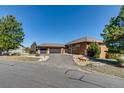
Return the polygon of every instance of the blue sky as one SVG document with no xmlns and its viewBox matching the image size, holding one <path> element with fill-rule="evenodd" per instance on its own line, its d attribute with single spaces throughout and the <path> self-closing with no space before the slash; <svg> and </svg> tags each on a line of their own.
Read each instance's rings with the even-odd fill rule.
<svg viewBox="0 0 124 93">
<path fill-rule="evenodd" d="M 102 38 L 100 35 L 100 32 L 101 34 L 103 30 L 106 23 L 107 24 L 109 22 L 110 18 L 118 15 L 119 11 L 121 6 L 0 6 L 0 17 L 11 14 L 15 16 L 16 16 L 17 20 L 23 23 L 23 30 L 25 33 L 25 39 L 23 43 L 24 46 L 29 46 L 35 41 L 39 44 L 44 43 L 48 43 L 46 42 L 53 43 L 66 43 L 69 41 L 85 36 L 90 36 L 95 37 L 99 39 L 103 39 Z"/>
</svg>

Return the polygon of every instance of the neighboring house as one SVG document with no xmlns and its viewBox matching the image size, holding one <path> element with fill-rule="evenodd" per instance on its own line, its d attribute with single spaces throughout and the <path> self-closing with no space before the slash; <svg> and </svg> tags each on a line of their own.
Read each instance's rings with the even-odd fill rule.
<svg viewBox="0 0 124 93">
<path fill-rule="evenodd" d="M 16 49 L 8 51 L 10 52 L 10 54 L 18 53 L 21 54 L 25 53 L 24 48 L 23 46 L 20 46 Z"/>
<path fill-rule="evenodd" d="M 47 53 L 45 54 L 55 53 L 59 53 L 63 54 L 63 53 L 78 54 L 82 54 L 87 55 L 87 50 L 89 46 L 92 42 L 97 42 L 99 45 L 101 49 L 100 59 L 101 58 L 105 58 L 106 56 L 106 52 L 108 49 L 105 45 L 102 40 L 99 40 L 92 37 L 86 37 L 88 36 L 84 37 L 83 37 L 79 39 L 77 39 L 67 43 L 68 44 L 62 45 L 63 44 L 48 43 L 39 45 L 38 48 L 39 49 L 41 54 Z"/>
<path fill-rule="evenodd" d="M 65 53 L 65 47 L 66 49 L 65 45 L 61 44 L 51 43 L 43 43 L 45 44 L 38 45 L 38 49 L 39 49 L 41 54 L 45 54 L 56 53 L 61 53 L 61 54 Z"/>
</svg>

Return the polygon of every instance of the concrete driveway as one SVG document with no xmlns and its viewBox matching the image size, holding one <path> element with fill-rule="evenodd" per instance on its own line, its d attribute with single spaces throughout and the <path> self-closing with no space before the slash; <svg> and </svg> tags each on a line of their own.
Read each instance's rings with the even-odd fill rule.
<svg viewBox="0 0 124 93">
<path fill-rule="evenodd" d="M 62 55 L 56 54 L 54 55 L 50 55 L 50 59 L 46 62 L 41 64 L 36 63 L 36 64 L 31 63 L 19 62 L 6 62 L 0 61 L 0 87 L 9 88 L 9 87 L 13 88 L 11 87 L 17 88 L 15 87 L 22 88 L 29 87 L 29 88 L 33 87 L 34 88 L 40 88 L 44 87 L 46 88 L 50 87 L 55 88 L 62 87 L 63 88 L 73 87 L 82 88 L 87 87 L 85 88 L 91 87 L 89 88 L 100 87 L 104 88 L 107 87 L 124 87 L 124 80 L 119 78 L 110 76 L 97 74 L 93 73 L 90 73 L 83 71 L 73 63 L 72 56 L 70 55 Z"/>
</svg>

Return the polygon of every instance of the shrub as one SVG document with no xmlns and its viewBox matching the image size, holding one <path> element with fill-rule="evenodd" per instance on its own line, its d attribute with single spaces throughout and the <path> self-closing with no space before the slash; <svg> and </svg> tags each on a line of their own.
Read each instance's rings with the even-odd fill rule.
<svg viewBox="0 0 124 93">
<path fill-rule="evenodd" d="M 101 51 L 101 50 L 99 46 L 96 42 L 93 42 L 93 44 L 92 42 L 88 48 L 87 52 L 89 57 L 99 58 Z"/>
</svg>

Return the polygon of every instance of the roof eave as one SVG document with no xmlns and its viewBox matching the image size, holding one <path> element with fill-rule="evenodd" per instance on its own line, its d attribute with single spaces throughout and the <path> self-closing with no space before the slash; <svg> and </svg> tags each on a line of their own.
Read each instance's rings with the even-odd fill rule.
<svg viewBox="0 0 124 93">
<path fill-rule="evenodd" d="M 101 44 L 105 42 L 102 41 L 84 41 L 80 42 L 68 43 L 65 45 L 69 45 L 81 43 L 89 43 L 94 42 L 101 43 Z"/>
</svg>

